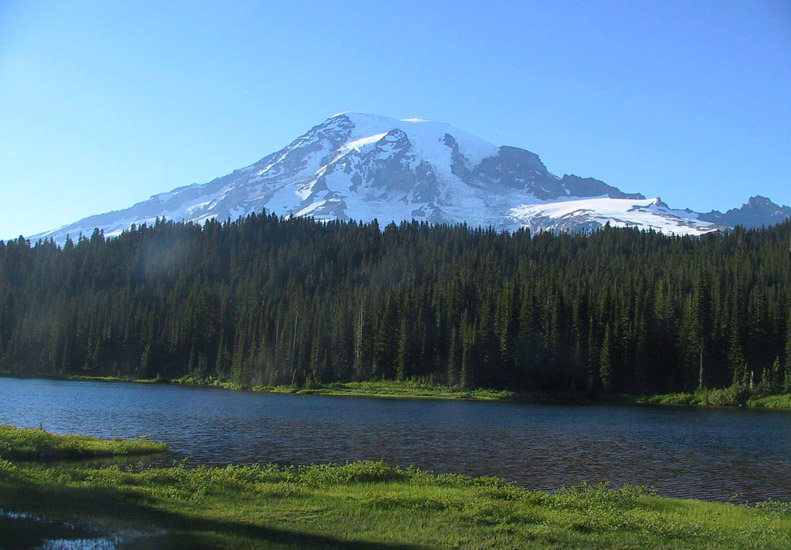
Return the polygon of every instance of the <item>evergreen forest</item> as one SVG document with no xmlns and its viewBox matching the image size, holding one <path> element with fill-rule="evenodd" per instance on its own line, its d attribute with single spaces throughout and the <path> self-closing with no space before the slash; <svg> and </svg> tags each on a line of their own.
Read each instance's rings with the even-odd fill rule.
<svg viewBox="0 0 791 550">
<path fill-rule="evenodd" d="M 741 229 L 698 237 L 671 237 L 652 232 L 607 227 L 589 234 L 535 234 L 413 222 L 381 228 L 377 223 L 327 222 L 260 214 L 232 222 L 210 221 L 201 226 L 160 220 L 106 239 L 99 231 L 60 247 L 48 240 L 33 244 L 22 238 L 0 243 L 0 370 L 16 376 L 52 375 L 120 376 L 143 379 L 212 378 L 248 385 L 290 385 L 305 387 L 337 381 L 414 380 L 463 388 L 489 388 L 527 391 L 655 394 L 745 384 L 760 386 L 770 393 L 791 390 L 791 223 L 759 230 Z"/>
</svg>

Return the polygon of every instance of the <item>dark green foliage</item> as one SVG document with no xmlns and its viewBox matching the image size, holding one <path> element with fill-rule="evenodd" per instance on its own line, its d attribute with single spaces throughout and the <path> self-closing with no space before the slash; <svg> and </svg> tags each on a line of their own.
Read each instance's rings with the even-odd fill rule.
<svg viewBox="0 0 791 550">
<path fill-rule="evenodd" d="M 289 384 L 306 387 L 346 380 L 418 380 L 424 383 L 530 391 L 659 393 L 721 387 L 753 377 L 762 390 L 787 388 L 791 348 L 791 260 L 787 247 L 791 225 L 698 238 L 676 238 L 609 227 L 589 235 L 540 235 L 411 223 L 381 229 L 377 224 L 331 223 L 257 215 L 232 223 L 208 222 L 204 227 L 160 221 L 153 226 L 136 228 L 108 241 L 99 233 L 60 248 L 47 241 L 32 246 L 22 239 L 0 244 L 0 369 L 18 375 L 61 374 L 170 379 L 183 377 L 218 378 L 247 386 Z"/>
<path fill-rule="evenodd" d="M 699 362 L 698 379 L 698 388 L 703 390 L 709 378 L 707 370 L 711 353 L 710 349 L 712 336 L 711 290 L 707 275 L 702 269 L 696 282 L 692 298 L 692 328 L 694 335 L 694 340 L 698 347 Z"/>
<path fill-rule="evenodd" d="M 613 388 L 614 377 L 613 362 L 613 347 L 610 326 L 608 325 L 606 329 L 601 352 L 599 372 L 602 386 L 605 392 L 610 392 Z"/>
</svg>

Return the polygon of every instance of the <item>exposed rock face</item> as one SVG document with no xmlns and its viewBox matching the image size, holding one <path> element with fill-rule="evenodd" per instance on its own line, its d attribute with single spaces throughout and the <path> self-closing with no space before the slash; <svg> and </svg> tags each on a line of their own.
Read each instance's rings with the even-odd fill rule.
<svg viewBox="0 0 791 550">
<path fill-rule="evenodd" d="M 68 236 L 90 235 L 96 227 L 109 236 L 116 235 L 134 224 L 151 223 L 161 217 L 177 221 L 231 220 L 265 210 L 283 216 L 310 216 L 320 220 L 378 220 L 381 225 L 415 219 L 436 223 L 466 223 L 472 226 L 491 226 L 499 230 L 512 230 L 522 227 L 553 231 L 577 231 L 594 229 L 608 223 L 615 226 L 631 226 L 677 234 L 700 234 L 731 225 L 732 211 L 701 216 L 693 212 L 669 209 L 666 205 L 637 193 L 625 193 L 599 180 L 569 175 L 558 177 L 550 173 L 537 155 L 521 148 L 497 146 L 446 124 L 415 119 L 401 120 L 369 114 L 347 113 L 334 116 L 310 130 L 287 146 L 249 166 L 207 183 L 185 186 L 152 197 L 125 210 L 97 215 L 31 238 L 50 237 L 61 244 Z M 760 205 L 750 209 L 750 223 L 758 223 L 769 210 Z M 771 211 L 768 220 L 781 219 Z"/>
<path fill-rule="evenodd" d="M 743 226 L 747 228 L 757 228 L 774 225 L 791 219 L 791 207 L 777 205 L 768 198 L 760 196 L 753 196 L 742 207 L 729 210 L 724 214 L 718 211 L 713 211 L 700 215 L 699 219 L 728 227 Z"/>
</svg>

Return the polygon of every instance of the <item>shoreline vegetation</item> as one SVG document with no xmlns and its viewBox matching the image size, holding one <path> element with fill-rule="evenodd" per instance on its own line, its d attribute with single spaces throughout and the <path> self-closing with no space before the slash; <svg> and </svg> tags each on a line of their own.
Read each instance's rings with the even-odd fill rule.
<svg viewBox="0 0 791 550">
<path fill-rule="evenodd" d="M 126 382 L 152 384 L 171 384 L 202 387 L 211 387 L 229 390 L 307 395 L 347 396 L 398 399 L 437 399 L 512 402 L 540 404 L 642 405 L 696 406 L 711 407 L 734 407 L 791 410 L 791 393 L 772 394 L 766 395 L 744 386 L 736 385 L 724 388 L 699 390 L 689 393 L 675 393 L 645 396 L 624 394 L 618 395 L 592 395 L 585 393 L 556 393 L 544 392 L 526 393 L 482 388 L 466 390 L 458 387 L 441 386 L 414 380 L 400 381 L 386 380 L 382 381 L 340 382 L 302 387 L 289 385 L 271 386 L 249 386 L 214 378 L 199 378 L 187 376 L 172 380 L 160 379 L 140 379 L 121 377 L 105 377 L 70 375 L 59 376 L 45 375 L 42 379 L 79 381 Z M 11 376 L 1 372 L 0 376 Z"/>
<path fill-rule="evenodd" d="M 149 440 L 145 436 L 130 440 L 105 440 L 83 435 L 57 435 L 40 428 L 22 428 L 6 425 L 0 425 L 0 460 L 14 461 L 27 460 L 47 461 L 143 455 L 148 454 L 163 453 L 167 451 L 167 445 Z"/>
<path fill-rule="evenodd" d="M 689 548 L 791 548 L 791 503 L 771 501 L 750 505 L 659 497 L 649 489 L 634 486 L 580 485 L 551 493 L 526 489 L 493 477 L 473 478 L 461 475 L 439 474 L 377 462 L 300 466 L 265 465 L 187 468 L 183 463 L 164 468 L 35 463 L 0 459 L 0 546 L 7 549 L 45 546 L 53 541 L 110 541 L 103 547 L 148 548 L 349 548 L 353 549 L 430 548 Z M 42 437 L 42 430 L 5 427 L 0 431 L 0 448 L 11 449 L 11 456 L 48 456 L 52 442 Z M 85 439 L 48 434 L 66 454 L 81 455 Z M 105 451 L 124 455 L 136 441 L 102 441 Z"/>
</svg>

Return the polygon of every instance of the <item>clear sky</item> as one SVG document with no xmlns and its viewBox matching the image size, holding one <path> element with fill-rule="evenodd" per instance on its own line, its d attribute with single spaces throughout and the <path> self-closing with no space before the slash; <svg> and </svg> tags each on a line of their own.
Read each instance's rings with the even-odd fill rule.
<svg viewBox="0 0 791 550">
<path fill-rule="evenodd" d="M 419 117 L 446 122 L 493 142 L 526 148 L 540 155 L 550 171 L 596 177 L 625 190 L 661 197 L 672 206 L 705 210 L 738 206 L 755 193 L 791 205 L 791 2 L 784 0 L 628 2 L 431 1 L 321 2 L 5 0 L 0 2 L 0 239 L 35 233 L 93 214 L 126 207 L 155 193 L 196 182 L 205 182 L 259 160 L 338 111 L 366 111 L 400 118 Z"/>
</svg>

